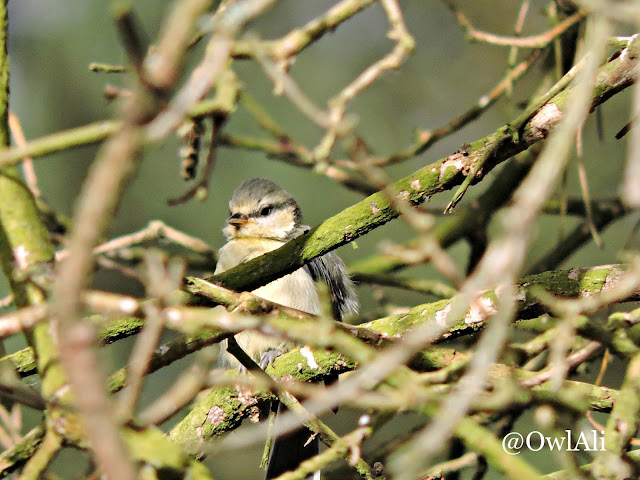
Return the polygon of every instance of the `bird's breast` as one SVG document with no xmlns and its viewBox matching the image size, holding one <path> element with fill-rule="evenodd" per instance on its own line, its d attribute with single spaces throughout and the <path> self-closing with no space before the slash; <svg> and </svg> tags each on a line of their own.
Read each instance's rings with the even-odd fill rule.
<svg viewBox="0 0 640 480">
<path fill-rule="evenodd" d="M 285 276 L 253 291 L 257 295 L 267 300 L 312 314 L 321 314 L 320 304 L 314 281 L 306 271 L 301 268 Z M 218 274 L 282 246 L 284 242 L 268 239 L 241 238 L 231 240 L 220 249 L 218 263 L 214 274 Z"/>
</svg>

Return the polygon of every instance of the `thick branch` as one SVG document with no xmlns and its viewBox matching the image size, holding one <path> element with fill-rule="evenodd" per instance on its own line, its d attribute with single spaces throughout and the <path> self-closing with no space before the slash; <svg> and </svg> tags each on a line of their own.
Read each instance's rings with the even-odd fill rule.
<svg viewBox="0 0 640 480">
<path fill-rule="evenodd" d="M 181 444 L 192 454 L 200 452 L 202 440 L 216 436 L 230 429 L 235 429 L 244 418 L 255 413 L 255 409 L 273 397 L 267 392 L 250 393 L 235 388 L 213 390 L 204 401 L 196 406 L 171 432 L 171 438 Z M 623 269 L 609 266 L 554 272 L 550 272 L 526 278 L 518 293 L 520 315 L 527 317 L 539 314 L 545 309 L 529 292 L 535 287 L 542 287 L 561 297 L 592 297 L 600 292 L 609 291 L 615 287 L 623 276 Z M 288 376 L 304 381 L 319 381 L 329 375 L 353 370 L 357 363 L 338 352 L 314 351 L 315 368 L 310 367 L 307 360 L 297 349 L 278 358 L 268 373 L 277 378 Z M 399 339 L 422 323 L 437 321 L 439 316 L 446 313 L 453 299 L 440 301 L 416 307 L 406 314 L 396 315 L 380 319 L 362 326 L 362 330 L 371 330 L 390 339 Z M 565 381 L 564 402 L 584 409 L 606 410 L 611 408 L 611 400 L 616 393 L 608 389 Z M 483 295 L 483 308 L 472 307 L 463 320 L 451 328 L 441 339 L 474 332 L 483 327 L 484 321 L 491 311 L 492 293 Z M 411 363 L 412 367 L 422 370 L 433 370 L 445 367 L 461 360 L 461 354 L 451 349 L 432 347 Z M 269 331 L 277 331 L 278 318 L 270 313 L 263 318 L 262 325 Z M 494 379 L 512 375 L 511 368 L 495 368 L 490 375 Z M 531 388 L 533 392 L 537 392 L 549 399 L 549 386 L 544 383 Z M 397 407 L 387 397 L 383 402 L 389 410 Z M 523 380 L 536 374 L 524 371 L 519 374 Z M 223 290 L 218 296 L 231 302 L 228 292 Z M 363 398 L 354 399 L 354 405 L 362 406 Z M 304 318 L 298 318 L 297 322 L 304 324 Z M 378 402 L 375 408 L 382 408 Z"/>
</svg>

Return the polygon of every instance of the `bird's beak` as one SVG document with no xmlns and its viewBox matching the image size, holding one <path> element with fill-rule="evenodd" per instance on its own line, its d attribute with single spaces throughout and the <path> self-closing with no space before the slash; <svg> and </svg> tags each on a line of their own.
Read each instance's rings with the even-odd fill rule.
<svg viewBox="0 0 640 480">
<path fill-rule="evenodd" d="M 247 215 L 237 213 L 232 215 L 227 219 L 227 223 L 236 227 L 237 228 L 245 226 L 248 220 L 248 219 Z"/>
</svg>

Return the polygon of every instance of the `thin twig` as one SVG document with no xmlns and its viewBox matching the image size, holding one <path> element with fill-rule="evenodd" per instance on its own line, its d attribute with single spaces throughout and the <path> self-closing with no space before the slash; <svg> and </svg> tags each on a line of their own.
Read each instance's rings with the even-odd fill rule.
<svg viewBox="0 0 640 480">
<path fill-rule="evenodd" d="M 39 197 L 41 193 L 38 187 L 38 183 L 37 178 L 33 164 L 33 159 L 29 156 L 24 156 L 22 164 L 26 181 L 31 191 L 35 197 Z M 8 122 L 15 142 L 16 142 L 18 148 L 27 148 L 27 142 L 22 130 L 19 118 L 11 112 L 9 112 Z"/>
<path fill-rule="evenodd" d="M 428 471 L 429 473 L 420 480 L 435 480 L 435 478 L 440 478 L 448 473 L 456 472 L 465 468 L 473 467 L 479 460 L 478 454 L 474 452 L 469 452 L 461 457 L 441 463 L 433 467 L 430 467 Z"/>
<path fill-rule="evenodd" d="M 530 7 L 531 1 L 529 0 L 523 0 L 521 4 L 520 9 L 518 13 L 516 23 L 514 28 L 514 32 L 517 37 L 521 36 L 522 31 L 526 17 Z M 518 46 L 512 46 L 509 53 L 508 64 L 510 69 L 514 69 L 515 64 L 518 51 Z"/>
<path fill-rule="evenodd" d="M 354 80 L 329 101 L 329 111 L 328 118 L 329 122 L 328 131 L 314 150 L 314 159 L 324 162 L 328 158 L 338 136 L 343 134 L 344 115 L 348 103 L 360 93 L 366 89 L 386 71 L 398 68 L 415 47 L 415 42 L 404 22 L 402 12 L 396 0 L 380 0 L 391 27 L 388 37 L 397 43 L 392 51 L 379 60 L 375 62 L 366 69 Z"/>
<path fill-rule="evenodd" d="M 458 22 L 467 31 L 467 35 L 473 40 L 499 46 L 503 46 L 529 48 L 541 48 L 545 46 L 552 40 L 566 31 L 584 18 L 584 14 L 580 12 L 575 13 L 557 25 L 545 32 L 540 34 L 526 37 L 511 37 L 498 35 L 480 31 L 474 28 L 469 20 L 457 7 L 452 0 L 443 0 L 455 14 Z"/>
<path fill-rule="evenodd" d="M 159 425 L 169 419 L 190 402 L 202 389 L 206 382 L 211 369 L 217 359 L 217 355 L 212 355 L 209 351 L 205 349 L 198 355 L 194 364 L 188 371 L 181 375 L 175 383 L 160 396 L 154 400 L 152 404 L 145 408 L 138 417 L 139 421 L 144 425 Z"/>
<path fill-rule="evenodd" d="M 219 139 L 220 146 L 231 148 L 240 148 L 259 151 L 266 153 L 268 157 L 281 160 L 295 166 L 311 169 L 317 165 L 314 162 L 312 154 L 306 147 L 296 144 L 289 138 L 281 140 L 267 140 L 245 137 L 241 137 L 234 135 L 222 134 Z M 374 187 L 358 177 L 349 173 L 344 169 L 329 165 L 320 172 L 329 178 L 338 182 L 350 189 L 363 194 L 370 195 L 377 191 Z"/>
<path fill-rule="evenodd" d="M 27 330 L 31 328 L 37 323 L 45 319 L 49 312 L 49 307 L 45 304 L 42 304 L 20 309 L 15 312 L 0 317 L 0 338 L 4 338 Z"/>
<path fill-rule="evenodd" d="M 578 170 L 581 190 L 585 207 L 586 214 L 585 218 L 595 244 L 599 247 L 602 247 L 602 242 L 595 225 L 593 212 L 591 207 L 591 203 L 586 172 L 582 161 L 578 161 Z"/>
<path fill-rule="evenodd" d="M 206 12 L 211 6 L 211 0 L 188 0 L 177 3 L 172 14 L 167 17 L 167 22 L 163 25 L 161 34 L 152 51 L 145 60 L 145 79 L 157 88 L 166 89 L 175 83 L 180 72 L 181 65 L 195 25 L 200 16 Z"/>
<path fill-rule="evenodd" d="M 271 80 L 274 84 L 275 91 L 279 94 L 284 94 L 292 104 L 296 106 L 299 111 L 310 120 L 322 128 L 327 129 L 331 125 L 328 113 L 319 108 L 303 91 L 291 76 L 279 65 L 269 58 L 267 54 L 261 50 L 261 46 L 259 42 L 255 42 L 255 57 L 265 73 Z"/>
<path fill-rule="evenodd" d="M 567 368 L 574 368 L 592 357 L 602 349 L 602 345 L 598 342 L 592 341 L 580 350 L 569 355 L 566 360 L 567 364 Z M 552 366 L 548 369 L 536 375 L 521 382 L 522 387 L 528 388 L 542 384 L 554 378 L 557 374 L 556 368 Z"/>
<path fill-rule="evenodd" d="M 10 414 L 4 406 L 0 406 L 0 418 L 6 430 L 1 429 L 4 436 L 1 443 L 4 448 L 8 449 L 19 443 L 22 438 L 21 432 L 22 426 L 22 418 L 20 405 L 17 402 L 12 408 Z"/>
<path fill-rule="evenodd" d="M 108 241 L 94 248 L 93 253 L 95 255 L 107 254 L 112 255 L 121 250 L 125 250 L 137 245 L 156 240 L 168 239 L 177 244 L 195 252 L 207 255 L 213 255 L 212 248 L 202 240 L 187 234 L 167 225 L 163 222 L 159 220 L 152 220 L 146 227 L 136 232 L 121 236 Z M 56 253 L 56 261 L 64 260 L 68 255 L 68 250 L 62 250 Z"/>
<path fill-rule="evenodd" d="M 18 147 L 0 151 L 0 168 L 16 164 L 26 156 L 37 157 L 64 150 L 102 142 L 110 136 L 116 133 L 122 126 L 122 122 L 115 120 L 106 120 L 84 126 L 62 131 L 30 141 L 23 149 Z M 192 106 L 187 113 L 190 118 L 197 118 L 208 117 L 217 112 L 228 113 L 228 97 L 221 95 L 211 99 L 206 99 Z"/>
<path fill-rule="evenodd" d="M 636 209 L 640 206 L 640 189 L 638 185 L 638 178 L 640 178 L 640 127 L 635 118 L 622 130 L 616 136 L 617 139 L 621 138 L 626 132 L 630 130 L 632 134 L 629 143 L 622 188 L 622 197 L 625 204 Z M 631 112 L 640 112 L 640 87 L 635 86 L 633 90 Z"/>
<path fill-rule="evenodd" d="M 118 29 L 119 37 L 123 44 L 132 66 L 141 84 L 146 83 L 146 75 L 143 68 L 144 57 L 148 47 L 139 23 L 130 5 L 126 3 L 116 3 L 113 12 L 114 20 Z"/>
<path fill-rule="evenodd" d="M 315 18 L 300 28 L 293 30 L 281 38 L 267 43 L 268 53 L 277 61 L 286 60 L 296 55 L 328 33 L 333 32 L 338 26 L 375 2 L 375 0 L 342 0 L 323 14 Z M 234 47 L 233 54 L 234 58 L 251 58 L 254 54 L 253 43 L 239 41 Z"/>
<path fill-rule="evenodd" d="M 144 378 L 148 371 L 152 358 L 154 352 L 157 346 L 164 328 L 164 321 L 156 305 L 150 303 L 145 305 L 145 312 L 146 314 L 145 323 L 141 332 L 138 336 L 130 359 L 127 378 L 127 386 L 118 398 L 118 402 L 116 407 L 119 417 L 125 421 L 133 416 L 135 412 L 135 407 L 141 393 Z"/>
<path fill-rule="evenodd" d="M 377 274 L 366 274 L 362 273 L 353 275 L 352 278 L 356 283 L 367 283 L 384 286 L 388 286 L 423 293 L 434 295 L 440 298 L 449 298 L 457 293 L 455 289 L 441 282 L 422 279 L 402 278 L 393 275 Z"/>
</svg>

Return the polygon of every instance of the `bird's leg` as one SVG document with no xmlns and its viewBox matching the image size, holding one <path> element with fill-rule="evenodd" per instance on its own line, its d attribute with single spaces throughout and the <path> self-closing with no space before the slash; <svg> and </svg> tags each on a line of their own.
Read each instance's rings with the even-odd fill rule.
<svg viewBox="0 0 640 480">
<path fill-rule="evenodd" d="M 267 368 L 269 365 L 273 365 L 274 360 L 283 354 L 282 350 L 276 349 L 270 349 L 261 354 L 260 365 L 263 370 Z"/>
</svg>

